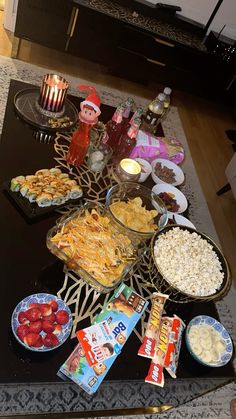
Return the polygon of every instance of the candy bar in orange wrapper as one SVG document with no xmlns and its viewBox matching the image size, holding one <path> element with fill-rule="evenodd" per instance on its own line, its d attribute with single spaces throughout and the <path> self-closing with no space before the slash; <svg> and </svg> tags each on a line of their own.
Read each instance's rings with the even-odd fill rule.
<svg viewBox="0 0 236 419">
<path fill-rule="evenodd" d="M 168 366 L 166 366 L 166 369 L 171 376 L 171 377 L 176 378 L 176 372 L 177 370 L 179 357 L 182 340 L 182 337 L 185 326 L 184 322 L 177 316 L 176 315 L 174 316 L 175 322 L 175 330 L 172 332 L 176 334 L 172 337 L 175 339 L 174 344 L 174 349 L 171 354 L 170 359 Z"/>
<path fill-rule="evenodd" d="M 151 362 L 147 377 L 146 376 L 145 381 L 155 385 L 162 387 L 164 386 L 164 376 L 163 372 L 164 368 L 164 363 L 167 353 L 170 340 L 172 325 L 172 318 L 168 317 L 163 317 L 161 321 L 161 326 L 158 340 L 154 357 Z"/>
<path fill-rule="evenodd" d="M 138 352 L 138 355 L 148 358 L 153 358 L 155 354 L 155 349 L 159 334 L 160 330 L 161 322 L 162 315 L 165 302 L 168 297 L 168 295 L 163 294 L 155 292 L 152 297 L 152 305 L 144 338 L 143 342 Z"/>
</svg>

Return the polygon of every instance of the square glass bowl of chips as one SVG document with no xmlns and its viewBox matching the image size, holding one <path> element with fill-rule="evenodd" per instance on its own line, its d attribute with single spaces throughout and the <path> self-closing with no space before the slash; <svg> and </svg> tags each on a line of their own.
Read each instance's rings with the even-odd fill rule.
<svg viewBox="0 0 236 419">
<path fill-rule="evenodd" d="M 49 250 L 66 264 L 68 269 L 73 271 L 81 278 L 99 292 L 104 293 L 109 292 L 116 287 L 119 283 L 128 278 L 128 274 L 132 268 L 139 260 L 143 256 L 147 249 L 146 245 L 134 243 L 130 237 L 126 234 L 121 232 L 107 215 L 104 207 L 96 202 L 86 202 L 83 206 L 66 214 L 57 221 L 57 225 L 50 229 L 47 235 L 47 246 Z"/>
<path fill-rule="evenodd" d="M 130 237 L 134 243 L 138 243 L 143 242 L 151 238 L 155 232 L 166 225 L 168 220 L 167 210 L 162 200 L 151 190 L 144 186 L 134 182 L 123 182 L 110 188 L 106 197 L 106 206 L 107 214 L 122 232 Z"/>
</svg>

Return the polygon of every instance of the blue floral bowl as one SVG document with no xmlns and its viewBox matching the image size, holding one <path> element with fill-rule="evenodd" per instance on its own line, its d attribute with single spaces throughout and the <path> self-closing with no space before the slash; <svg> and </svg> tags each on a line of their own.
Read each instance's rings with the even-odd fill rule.
<svg viewBox="0 0 236 419">
<path fill-rule="evenodd" d="M 54 295 L 45 293 L 37 293 L 39 294 L 34 294 L 27 297 L 22 300 L 15 308 L 12 315 L 11 322 L 11 327 L 14 335 L 17 341 L 27 349 L 36 352 L 44 352 L 53 350 L 57 348 L 63 344 L 67 339 L 70 335 L 73 323 L 71 311 L 65 302 Z M 52 300 L 55 300 L 58 305 L 58 310 L 65 310 L 69 316 L 69 320 L 66 324 L 62 326 L 62 332 L 57 336 L 59 341 L 58 345 L 52 347 L 48 347 L 44 346 L 38 348 L 26 345 L 18 336 L 16 332 L 17 329 L 20 324 L 18 320 L 18 316 L 20 312 L 28 310 L 30 304 L 37 303 L 47 303 Z M 42 337 L 47 333 L 41 331 L 40 333 Z"/>
<path fill-rule="evenodd" d="M 232 356 L 233 352 L 233 344 L 231 338 L 229 334 L 222 324 L 216 320 L 216 319 L 206 315 L 200 315 L 193 318 L 188 325 L 186 329 L 185 336 L 186 344 L 189 351 L 195 360 L 203 365 L 213 367 L 220 367 L 226 365 L 230 360 Z M 212 327 L 216 331 L 220 334 L 221 339 L 225 345 L 225 349 L 218 360 L 214 362 L 207 362 L 201 359 L 201 357 L 195 353 L 190 342 L 189 335 L 192 326 L 197 326 L 199 325 L 207 325 Z"/>
</svg>

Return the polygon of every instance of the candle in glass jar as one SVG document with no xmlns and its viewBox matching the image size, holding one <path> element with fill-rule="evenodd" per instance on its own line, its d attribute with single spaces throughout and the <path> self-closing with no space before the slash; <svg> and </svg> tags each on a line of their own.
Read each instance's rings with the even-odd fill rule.
<svg viewBox="0 0 236 419">
<path fill-rule="evenodd" d="M 127 158 L 121 160 L 117 167 L 117 174 L 120 180 L 125 181 L 136 181 L 139 179 L 141 172 L 141 167 L 138 162 L 132 159 Z"/>
<path fill-rule="evenodd" d="M 44 75 L 43 82 L 40 92 L 39 100 L 38 100 L 40 107 L 47 111 L 53 112 L 57 113 L 62 111 L 63 109 L 69 84 L 63 77 L 56 75 L 50 74 Z"/>
</svg>

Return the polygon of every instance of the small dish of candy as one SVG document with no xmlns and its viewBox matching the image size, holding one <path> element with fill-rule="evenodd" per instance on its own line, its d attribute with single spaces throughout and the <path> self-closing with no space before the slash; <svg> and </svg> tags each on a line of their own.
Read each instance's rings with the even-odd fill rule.
<svg viewBox="0 0 236 419">
<path fill-rule="evenodd" d="M 172 185 L 165 183 L 161 183 L 163 184 L 158 184 L 153 187 L 152 191 L 159 196 L 163 202 L 168 212 L 173 213 L 182 213 L 187 210 L 188 204 L 187 200 L 184 194 L 178 189 Z"/>
</svg>

